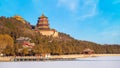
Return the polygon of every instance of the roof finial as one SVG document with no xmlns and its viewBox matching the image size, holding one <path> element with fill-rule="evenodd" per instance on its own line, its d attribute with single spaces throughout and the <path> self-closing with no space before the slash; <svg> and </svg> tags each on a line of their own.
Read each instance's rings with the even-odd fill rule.
<svg viewBox="0 0 120 68">
<path fill-rule="evenodd" d="M 47 18 L 42 11 L 42 16 L 38 17 L 41 18 Z"/>
<path fill-rule="evenodd" d="M 42 12 L 42 16 L 44 16 L 44 12 Z"/>
</svg>

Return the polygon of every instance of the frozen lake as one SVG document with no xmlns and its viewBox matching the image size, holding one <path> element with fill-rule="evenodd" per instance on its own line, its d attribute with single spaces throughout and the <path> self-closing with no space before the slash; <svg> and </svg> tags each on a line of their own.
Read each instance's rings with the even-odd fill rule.
<svg viewBox="0 0 120 68">
<path fill-rule="evenodd" d="M 97 57 L 83 58 L 79 58 L 75 60 L 65 61 L 45 61 L 31 62 L 0 62 L 0 68 L 120 68 L 120 56 L 116 56 L 112 57 L 113 56 L 109 57 Z"/>
</svg>

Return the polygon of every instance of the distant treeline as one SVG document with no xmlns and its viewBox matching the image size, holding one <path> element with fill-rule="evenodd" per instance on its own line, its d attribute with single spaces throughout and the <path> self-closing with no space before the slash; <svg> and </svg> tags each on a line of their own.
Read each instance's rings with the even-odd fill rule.
<svg viewBox="0 0 120 68">
<path fill-rule="evenodd" d="M 85 48 L 89 48 L 93 50 L 94 50 L 95 53 L 100 54 L 104 53 L 104 54 L 108 53 L 109 54 L 120 54 L 120 45 L 114 44 L 116 45 L 107 45 L 109 44 L 103 45 L 87 41 L 83 41 L 74 39 L 75 38 L 70 37 L 70 35 L 64 33 L 60 33 L 59 31 L 59 38 L 56 38 L 44 36 L 39 33 L 40 32 L 36 32 L 32 29 L 33 25 L 32 27 L 29 22 L 26 21 L 26 23 L 22 23 L 22 21 L 17 20 L 14 18 L 10 17 L 8 18 L 4 17 L 0 17 L 0 53 L 2 53 L 6 55 L 38 55 L 48 53 L 55 55 L 66 54 L 80 54 Z M 18 38 L 21 37 L 28 37 L 32 39 L 32 40 L 30 41 L 35 43 L 35 46 L 32 48 L 28 48 L 30 47 L 26 48 L 22 47 L 22 45 L 18 44 L 16 41 L 17 37 Z"/>
</svg>

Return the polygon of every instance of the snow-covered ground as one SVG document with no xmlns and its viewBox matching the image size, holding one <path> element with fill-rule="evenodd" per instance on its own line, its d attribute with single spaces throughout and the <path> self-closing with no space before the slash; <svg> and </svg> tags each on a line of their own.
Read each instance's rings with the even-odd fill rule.
<svg viewBox="0 0 120 68">
<path fill-rule="evenodd" d="M 75 60 L 67 61 L 46 61 L 32 62 L 0 62 L 0 68 L 120 68 L 120 56 L 116 56 L 112 57 L 113 56 L 109 57 L 111 56 L 107 57 L 97 57 L 83 58 L 79 58 Z"/>
</svg>

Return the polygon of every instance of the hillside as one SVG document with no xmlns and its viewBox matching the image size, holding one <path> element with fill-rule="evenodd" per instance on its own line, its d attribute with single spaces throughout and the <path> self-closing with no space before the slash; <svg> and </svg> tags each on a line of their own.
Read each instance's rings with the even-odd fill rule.
<svg viewBox="0 0 120 68">
<path fill-rule="evenodd" d="M 20 36 L 26 36 L 30 34 L 31 35 L 33 34 L 33 30 L 32 32 L 30 24 L 26 22 L 24 25 L 21 21 L 14 19 L 16 18 L 9 17 L 11 18 L 1 17 L 0 18 L 0 33 L 3 34 L 8 34 L 14 38 L 15 39 L 19 37 Z"/>
<path fill-rule="evenodd" d="M 0 38 L 0 49 L 3 49 L 0 52 L 0 53 L 4 53 L 8 55 L 32 55 L 44 53 L 58 54 L 56 55 L 63 54 L 80 54 L 85 48 L 89 48 L 93 50 L 94 50 L 95 53 L 120 53 L 120 45 L 103 45 L 87 41 L 83 41 L 72 38 L 70 35 L 63 33 L 59 32 L 59 38 L 56 38 L 44 36 L 32 29 L 33 25 L 32 27 L 26 20 L 25 23 L 21 23 L 23 22 L 12 17 L 7 18 L 2 16 L 1 18 L 0 16 L 0 36 L 1 40 Z M 31 38 L 31 42 L 34 42 L 35 44 L 36 45 L 32 48 L 25 48 L 21 47 L 21 45 L 19 44 L 17 44 L 16 39 L 20 37 L 27 37 Z M 8 35 L 12 38 L 14 42 L 13 47 L 10 47 L 11 45 L 10 43 L 10 46 L 8 44 L 4 45 L 3 46 L 3 42 L 1 42 L 2 41 L 4 40 L 2 36 L 4 35 Z M 5 42 L 4 43 L 9 43 L 11 42 L 9 41 L 7 41 Z M 19 49 L 22 49 L 20 52 Z M 1 47 L 6 46 L 3 48 Z M 28 51 L 30 49 L 29 53 Z M 6 39 L 8 38 L 7 36 Z M 10 52 L 7 52 L 8 51 Z"/>
</svg>

